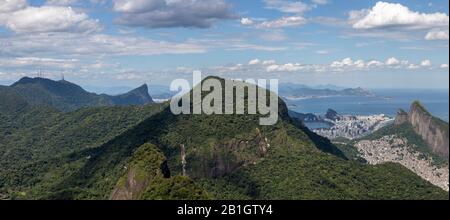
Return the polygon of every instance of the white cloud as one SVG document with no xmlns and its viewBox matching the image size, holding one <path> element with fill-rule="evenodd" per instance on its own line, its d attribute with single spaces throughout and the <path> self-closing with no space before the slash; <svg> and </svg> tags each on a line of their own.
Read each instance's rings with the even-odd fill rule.
<svg viewBox="0 0 450 220">
<path fill-rule="evenodd" d="M 276 64 L 276 61 L 274 60 L 265 60 L 264 62 L 263 60 L 263 65 L 271 65 Z"/>
<path fill-rule="evenodd" d="M 242 25 L 249 26 L 254 24 L 254 21 L 252 19 L 248 18 L 242 18 L 241 21 L 240 21 Z"/>
<path fill-rule="evenodd" d="M 444 69 L 448 69 L 449 68 L 449 64 L 441 64 L 440 68 Z"/>
<path fill-rule="evenodd" d="M 367 65 L 369 67 L 379 67 L 384 65 L 384 63 L 380 61 L 376 60 L 372 60 L 368 62 Z"/>
<path fill-rule="evenodd" d="M 432 65 L 431 61 L 427 59 L 428 60 L 424 60 L 421 62 L 421 66 L 424 67 L 430 67 Z"/>
<path fill-rule="evenodd" d="M 444 13 L 423 13 L 411 11 L 408 7 L 396 3 L 378 2 L 372 9 L 350 12 L 350 21 L 355 29 L 367 29 L 388 28 L 393 27 L 397 28 L 418 29 L 426 29 L 438 27 L 444 27 L 448 26 L 449 20 L 449 16 Z"/>
<path fill-rule="evenodd" d="M 267 72 L 292 72 L 301 70 L 304 68 L 301 64 L 297 63 L 288 63 L 280 65 L 276 64 L 271 65 L 266 68 Z"/>
<path fill-rule="evenodd" d="M 408 69 L 418 69 L 421 67 L 419 65 L 413 64 L 409 64 Z"/>
<path fill-rule="evenodd" d="M 449 31 L 448 29 L 446 30 L 433 30 L 427 33 L 427 35 L 425 37 L 426 40 L 444 40 L 448 41 L 449 39 Z"/>
<path fill-rule="evenodd" d="M 303 18 L 305 17 L 297 16 L 293 16 L 289 17 L 283 17 L 279 19 L 275 20 L 267 21 L 261 23 L 256 26 L 259 28 L 269 28 L 267 29 L 276 28 L 281 28 L 288 27 L 299 26 L 303 25 L 307 23 L 307 19 Z"/>
<path fill-rule="evenodd" d="M 357 60 L 356 62 L 355 60 L 354 66 L 358 68 L 364 68 L 366 65 L 364 61 L 362 60 Z"/>
<path fill-rule="evenodd" d="M 0 20 L 2 15 L 2 13 L 7 13 L 17 11 L 25 8 L 28 6 L 27 1 L 28 0 L 3 0 L 1 1 L 0 2 Z"/>
<path fill-rule="evenodd" d="M 346 58 L 341 61 L 337 61 L 331 62 L 333 63 L 329 66 L 337 68 L 348 66 L 352 66 L 354 63 L 353 59 L 349 58 Z"/>
<path fill-rule="evenodd" d="M 88 15 L 82 12 L 77 12 L 70 7 L 48 6 L 36 7 L 26 6 L 24 7 L 20 7 L 15 10 L 4 13 L 0 13 L 0 24 L 15 32 L 22 33 L 56 32 L 67 32 L 88 33 L 97 31 L 101 29 L 101 26 L 98 20 L 90 19 Z"/>
<path fill-rule="evenodd" d="M 258 59 L 254 59 L 250 61 L 249 61 L 248 65 L 256 65 L 261 64 L 261 61 Z"/>
<path fill-rule="evenodd" d="M 389 66 L 395 66 L 401 64 L 401 63 L 397 58 L 393 57 L 392 57 L 388 59 L 385 64 Z"/>
</svg>

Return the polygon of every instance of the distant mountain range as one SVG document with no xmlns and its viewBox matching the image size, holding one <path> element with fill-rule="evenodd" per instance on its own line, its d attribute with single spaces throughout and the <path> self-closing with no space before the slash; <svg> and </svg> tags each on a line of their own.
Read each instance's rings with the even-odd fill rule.
<svg viewBox="0 0 450 220">
<path fill-rule="evenodd" d="M 322 97 L 345 96 L 365 96 L 369 97 L 374 95 L 373 93 L 362 88 L 340 88 L 335 86 L 329 85 L 314 87 L 303 85 L 288 83 L 279 85 L 279 92 L 280 96 L 287 98 L 303 98 Z"/>
<path fill-rule="evenodd" d="M 88 92 L 76 84 L 64 80 L 56 81 L 44 78 L 31 78 L 25 77 L 10 86 L 1 86 L 3 92 L 2 96 L 6 95 L 6 91 L 8 91 L 8 96 L 14 93 L 22 97 L 27 103 L 35 105 L 47 105 L 62 111 L 71 111 L 86 107 L 123 105 L 143 105 L 153 103 L 153 99 L 148 92 L 148 86 L 144 84 L 142 86 L 122 95 L 113 96 L 102 94 L 97 94 Z"/>
</svg>

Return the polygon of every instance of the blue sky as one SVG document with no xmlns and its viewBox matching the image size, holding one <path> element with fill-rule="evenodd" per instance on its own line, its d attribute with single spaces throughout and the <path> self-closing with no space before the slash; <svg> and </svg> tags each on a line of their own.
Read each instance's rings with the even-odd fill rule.
<svg viewBox="0 0 450 220">
<path fill-rule="evenodd" d="M 154 84 L 167 84 L 177 78 L 189 78 L 192 70 L 202 70 L 205 75 L 217 75 L 229 78 L 276 78 L 281 81 L 315 85 L 330 84 L 352 87 L 360 86 L 370 88 L 448 88 L 449 71 L 448 66 L 448 18 L 448 0 L 427 1 L 419 0 L 396 1 L 324 0 L 245 0 L 89 0 L 0 0 L 0 83 L 8 84 L 24 76 L 35 76 L 39 70 L 47 77 L 58 79 L 63 72 L 67 79 L 85 85 L 108 86 L 135 86 L 143 83 Z"/>
</svg>

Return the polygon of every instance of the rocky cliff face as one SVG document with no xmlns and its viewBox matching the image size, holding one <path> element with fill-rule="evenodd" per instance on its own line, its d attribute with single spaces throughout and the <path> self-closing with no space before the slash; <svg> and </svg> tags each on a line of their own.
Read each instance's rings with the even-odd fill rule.
<svg viewBox="0 0 450 220">
<path fill-rule="evenodd" d="M 149 95 L 148 91 L 148 87 L 145 83 L 144 85 L 125 94 L 116 96 L 112 96 L 111 98 L 115 105 L 140 105 L 154 103 L 154 102 L 151 96 Z"/>
<path fill-rule="evenodd" d="M 415 132 L 421 136 L 428 145 L 431 151 L 436 154 L 448 160 L 449 156 L 449 128 L 448 123 L 444 122 L 441 120 L 432 116 L 419 102 L 414 102 L 411 107 L 411 108 L 406 121 L 405 114 L 399 114 L 396 120 L 396 126 L 405 123 L 410 123 L 413 127 Z"/>
<path fill-rule="evenodd" d="M 405 123 L 408 123 L 409 121 L 409 116 L 407 112 L 401 109 L 398 112 L 396 117 L 395 120 L 394 124 L 397 126 L 401 125 Z"/>
<path fill-rule="evenodd" d="M 123 168 L 125 171 L 125 175 L 120 178 L 110 197 L 111 200 L 134 200 L 139 199 L 143 192 L 154 182 L 162 178 L 170 178 L 170 173 L 166 159 L 162 153 L 154 145 L 148 144 L 143 144 L 135 153 L 129 164 Z"/>
<path fill-rule="evenodd" d="M 257 128 L 256 128 L 253 135 L 245 138 L 233 139 L 213 144 L 209 155 L 205 155 L 196 151 L 187 152 L 183 156 L 183 150 L 181 156 L 185 158 L 185 162 L 183 164 L 183 174 L 195 178 L 217 178 L 225 176 L 232 173 L 238 169 L 244 166 L 255 163 L 265 156 L 270 147 L 268 138 Z"/>
</svg>

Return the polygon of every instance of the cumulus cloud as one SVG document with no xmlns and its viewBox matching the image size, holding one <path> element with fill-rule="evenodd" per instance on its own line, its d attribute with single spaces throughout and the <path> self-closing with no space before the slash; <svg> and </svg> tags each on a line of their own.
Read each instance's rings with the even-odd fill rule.
<svg viewBox="0 0 450 220">
<path fill-rule="evenodd" d="M 231 5 L 223 0 L 114 0 L 114 10 L 121 13 L 120 18 L 116 21 L 120 24 L 128 26 L 135 26 L 151 28 L 178 27 L 187 27 L 206 28 L 210 27 L 217 21 L 225 19 L 230 19 L 235 17 L 231 11 Z"/>
<path fill-rule="evenodd" d="M 380 61 L 376 60 L 372 60 L 368 62 L 367 65 L 369 67 L 379 67 L 384 65 L 384 63 Z"/>
<path fill-rule="evenodd" d="M 389 66 L 395 66 L 401 64 L 401 63 L 397 58 L 393 57 L 392 57 L 388 59 L 385 64 Z"/>
<path fill-rule="evenodd" d="M 9 0 L 0 2 L 0 25 L 5 27 L 15 32 L 22 33 L 53 32 L 74 32 L 81 33 L 94 32 L 100 30 L 101 26 L 98 20 L 90 19 L 88 15 L 82 12 L 77 12 L 70 7 L 52 6 L 33 7 L 28 5 L 26 0 Z"/>
<path fill-rule="evenodd" d="M 428 60 L 424 60 L 421 62 L 421 66 L 424 67 L 430 67 L 432 65 L 431 61 L 427 59 Z"/>
<path fill-rule="evenodd" d="M 304 66 L 298 63 L 288 63 L 284 64 L 280 64 L 282 65 L 275 64 L 271 65 L 266 68 L 267 72 L 290 72 L 299 71 L 305 68 Z"/>
<path fill-rule="evenodd" d="M 234 73 L 242 72 L 243 73 L 253 72 L 258 73 L 323 73 L 332 72 L 339 73 L 356 71 L 360 71 L 383 70 L 383 68 L 395 69 L 412 70 L 423 68 L 427 68 L 431 66 L 431 61 L 429 61 L 429 66 L 424 66 L 420 64 L 413 64 L 406 60 L 400 60 L 396 58 L 391 58 L 384 62 L 373 60 L 354 59 L 349 57 L 341 60 L 335 61 L 330 64 L 303 64 L 296 62 L 279 63 L 274 60 L 270 60 L 262 61 L 258 59 L 250 60 L 247 65 L 240 64 L 223 67 L 217 67 L 213 70 L 219 71 L 221 73 L 226 73 L 230 71 Z"/>
<path fill-rule="evenodd" d="M 332 62 L 331 67 L 340 67 L 351 66 L 355 63 L 354 62 L 351 58 L 345 58 L 341 61 L 336 61 Z"/>
<path fill-rule="evenodd" d="M 448 69 L 449 68 L 449 64 L 441 64 L 440 68 L 444 69 Z"/>
<path fill-rule="evenodd" d="M 406 60 L 400 60 L 394 57 L 392 57 L 383 62 L 376 60 L 372 60 L 366 61 L 361 59 L 355 60 L 351 58 L 346 58 L 342 60 L 333 62 L 328 66 L 331 68 L 330 71 L 343 71 L 364 70 L 379 69 L 383 68 L 404 69 L 417 69 L 423 67 L 431 67 L 432 65 L 430 60 L 426 60 L 419 65 L 411 63 Z"/>
<path fill-rule="evenodd" d="M 418 69 L 421 67 L 419 65 L 413 64 L 409 64 L 408 69 Z"/>
<path fill-rule="evenodd" d="M 2 13 L 7 13 L 17 11 L 26 8 L 28 5 L 27 0 L 3 0 L 1 1 L 0 2 L 0 18 Z"/>
<path fill-rule="evenodd" d="M 255 22 L 251 19 L 249 18 L 242 18 L 240 22 L 242 23 L 240 24 L 247 26 L 255 24 L 253 23 Z"/>
<path fill-rule="evenodd" d="M 261 64 L 261 61 L 258 59 L 252 59 L 254 60 L 250 60 L 248 64 L 249 65 L 256 65 Z"/>
<path fill-rule="evenodd" d="M 423 13 L 412 11 L 407 7 L 397 3 L 378 2 L 372 9 L 367 9 L 359 11 L 354 11 L 350 13 L 350 21 L 355 29 L 370 29 L 389 28 L 393 27 L 396 28 L 419 29 L 424 29 L 448 26 L 449 20 L 449 16 L 444 13 Z"/>
<path fill-rule="evenodd" d="M 265 60 L 265 62 L 264 60 L 262 64 L 265 65 L 271 65 L 276 64 L 276 61 L 274 60 Z"/>
<path fill-rule="evenodd" d="M 444 40 L 448 41 L 449 39 L 449 31 L 448 29 L 446 30 L 433 30 L 427 33 L 427 35 L 425 37 L 426 40 Z"/>
</svg>

